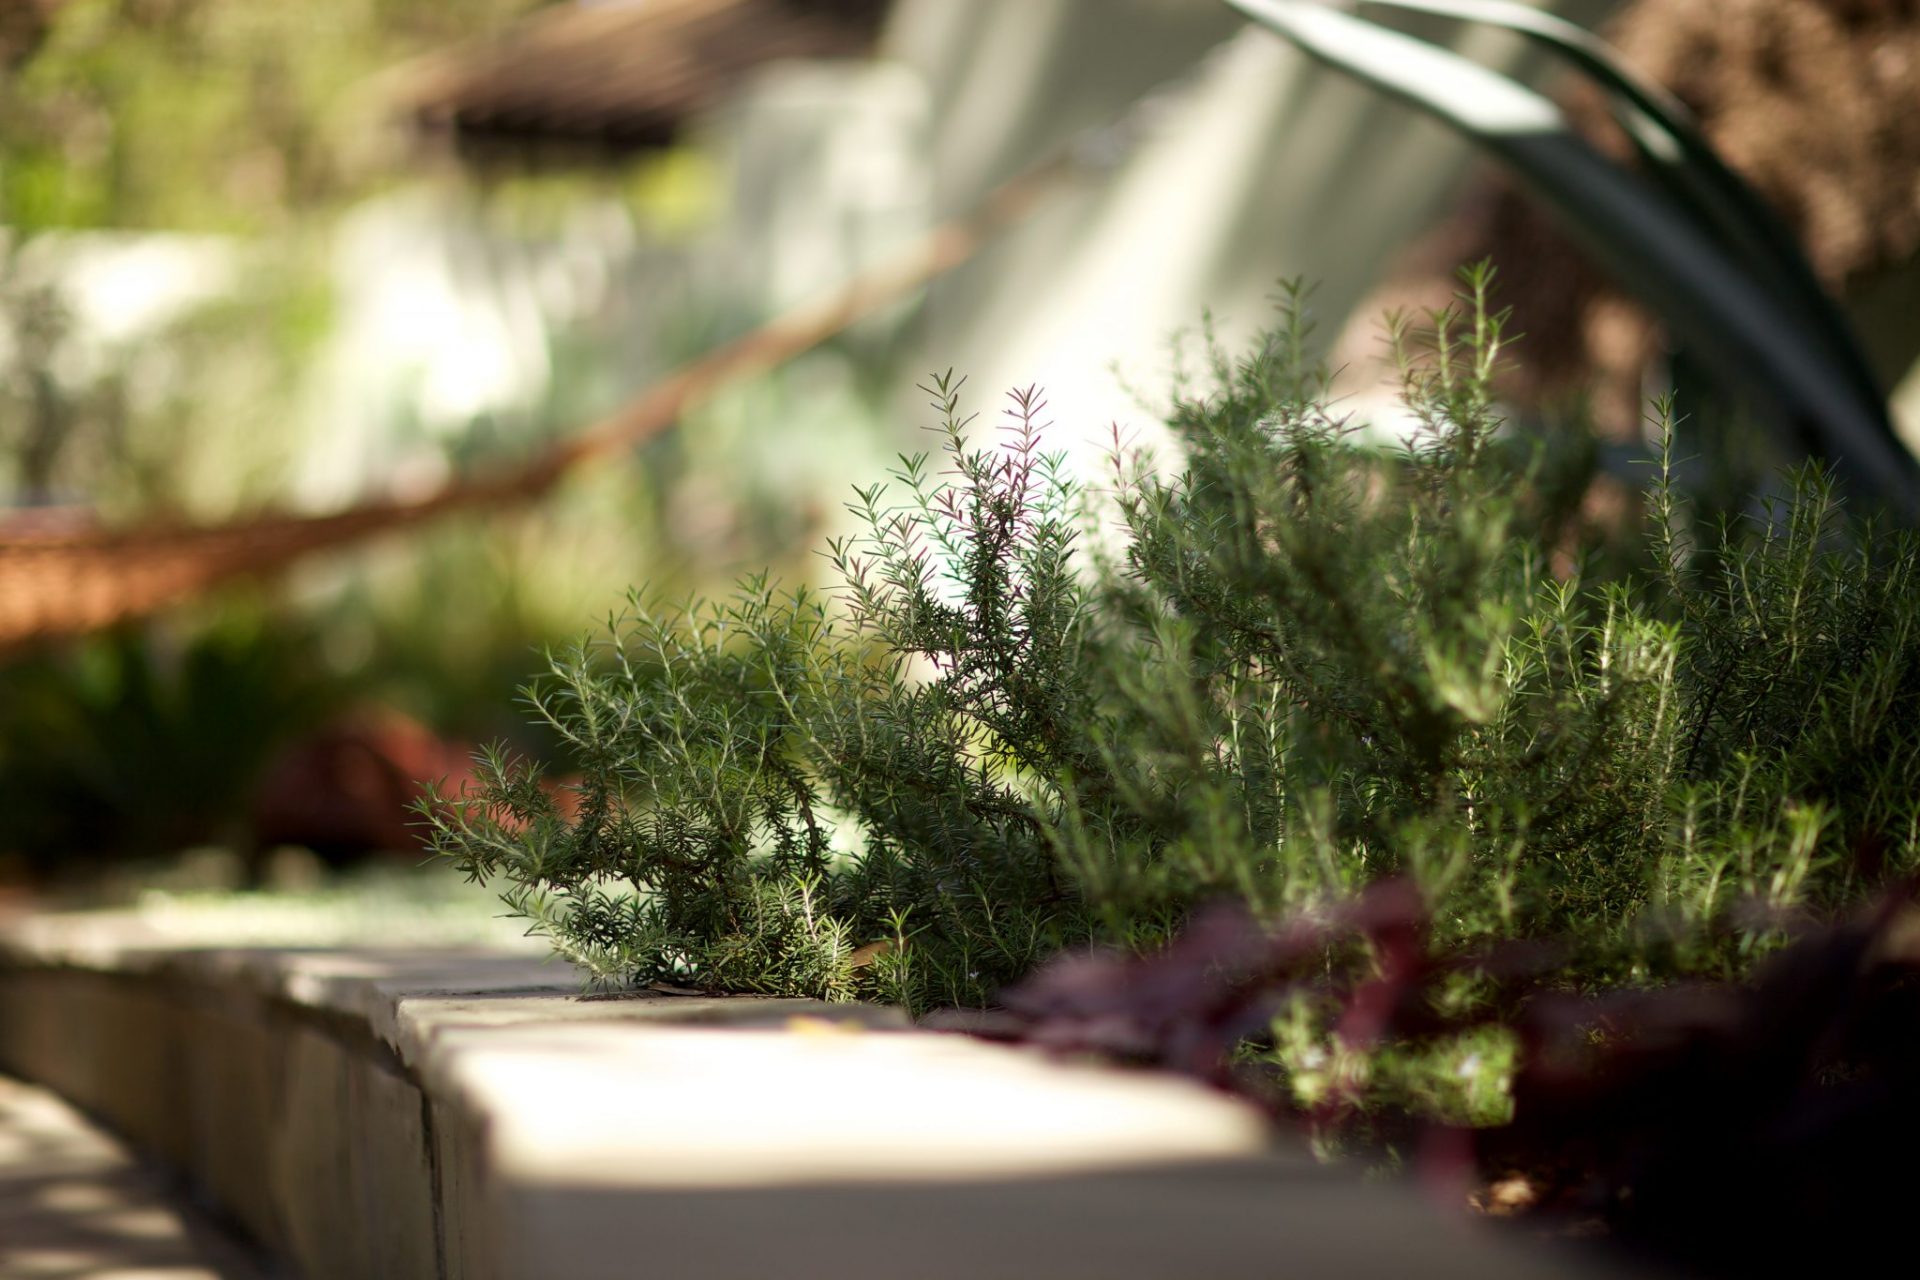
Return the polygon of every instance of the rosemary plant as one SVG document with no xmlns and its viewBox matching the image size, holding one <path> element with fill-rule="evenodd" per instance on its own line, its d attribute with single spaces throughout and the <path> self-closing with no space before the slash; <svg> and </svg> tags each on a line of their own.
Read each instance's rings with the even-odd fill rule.
<svg viewBox="0 0 1920 1280">
<path fill-rule="evenodd" d="M 599 637 L 556 656 L 527 699 L 565 741 L 578 777 L 564 806 L 533 764 L 488 754 L 479 789 L 425 804 L 436 848 L 474 878 L 502 883 L 507 904 L 598 979 L 843 998 L 866 993 L 912 1006 L 981 1005 L 1056 949 L 1094 939 L 1142 949 L 1165 939 L 1200 902 L 1233 897 L 1264 913 L 1312 907 L 1387 875 L 1417 883 L 1447 944 L 1516 936 L 1560 939 L 1569 982 L 1587 984 L 1739 969 L 1790 912 L 1832 912 L 1920 857 L 1920 541 L 1851 517 L 1821 472 L 1795 475 L 1790 503 L 1698 528 L 1664 465 L 1652 479 L 1636 575 L 1600 574 L 1572 507 L 1580 492 L 1543 452 L 1505 430 L 1488 390 L 1506 338 L 1480 268 L 1427 335 L 1394 325 L 1416 437 L 1384 449 L 1339 415 L 1312 353 L 1302 291 L 1286 290 L 1279 325 L 1239 360 L 1214 350 L 1207 384 L 1175 392 L 1176 471 L 1116 447 L 1111 494 L 1083 491 L 1042 443 L 1043 400 L 1016 392 L 994 445 L 976 444 L 951 374 L 931 381 L 941 459 L 905 458 L 890 484 L 854 490 L 861 533 L 826 550 L 842 586 L 828 597 L 751 580 L 728 600 L 663 607 L 643 595 Z M 1117 522 L 1116 540 L 1085 536 L 1103 518 Z"/>
</svg>

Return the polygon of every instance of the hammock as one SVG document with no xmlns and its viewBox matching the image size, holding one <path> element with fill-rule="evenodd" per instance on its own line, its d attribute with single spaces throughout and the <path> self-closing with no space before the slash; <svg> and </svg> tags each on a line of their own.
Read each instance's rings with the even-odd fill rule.
<svg viewBox="0 0 1920 1280">
<path fill-rule="evenodd" d="M 575 465 L 635 447 L 668 431 L 686 409 L 728 382 L 776 367 L 967 261 L 990 236 L 1023 216 L 1076 161 L 1068 149 L 996 188 L 969 214 L 938 226 L 897 258 L 861 275 L 824 299 L 800 306 L 692 362 L 612 414 L 511 468 L 454 478 L 429 495 L 412 499 L 374 498 L 332 514 L 259 513 L 216 525 L 156 524 L 114 531 L 38 512 L 20 512 L 0 519 L 0 653 L 47 640 L 83 634 L 144 617 L 202 596 L 229 581 L 269 577 L 307 555 L 350 546 L 456 512 L 505 509 L 542 499 Z"/>
</svg>

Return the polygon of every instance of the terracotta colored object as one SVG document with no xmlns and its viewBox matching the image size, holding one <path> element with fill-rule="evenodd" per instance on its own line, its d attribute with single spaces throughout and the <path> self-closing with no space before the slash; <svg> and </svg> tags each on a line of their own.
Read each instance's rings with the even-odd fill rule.
<svg viewBox="0 0 1920 1280">
<path fill-rule="evenodd" d="M 303 738 L 277 756 L 264 773 L 250 811 L 249 830 L 256 850 L 288 845 L 306 847 L 332 860 L 382 853 L 419 853 L 427 845 L 414 807 L 432 783 L 445 795 L 457 795 L 475 781 L 472 743 L 440 736 L 424 724 L 387 707 L 354 712 Z M 574 774 L 542 780 L 560 813 L 571 820 L 578 808 Z"/>
<path fill-rule="evenodd" d="M 380 852 L 414 852 L 423 846 L 411 806 L 424 794 L 426 781 L 438 781 L 455 790 L 471 778 L 470 745 L 443 738 L 418 722 L 391 710 L 359 713 L 329 725 L 283 751 L 267 769 L 251 810 L 250 825 L 256 846 L 301 845 L 333 858 Z"/>
</svg>

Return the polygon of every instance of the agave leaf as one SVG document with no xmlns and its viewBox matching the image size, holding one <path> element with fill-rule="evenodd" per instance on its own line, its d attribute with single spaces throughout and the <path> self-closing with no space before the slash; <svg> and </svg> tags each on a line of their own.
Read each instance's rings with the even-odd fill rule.
<svg viewBox="0 0 1920 1280">
<path fill-rule="evenodd" d="M 1879 403 L 1885 394 L 1847 316 L 1820 282 L 1794 234 L 1750 185 L 1727 165 L 1697 127 L 1689 110 L 1662 86 L 1625 65 L 1611 46 L 1577 24 L 1512 0 L 1358 0 L 1362 4 L 1428 14 L 1503 28 L 1528 38 L 1583 72 L 1609 95 L 1616 120 L 1634 144 L 1650 174 L 1720 240 L 1731 256 L 1805 323 L 1809 340 L 1817 341 L 1853 377 L 1863 394 Z"/>
<path fill-rule="evenodd" d="M 1802 447 L 1825 454 L 1858 491 L 1876 493 L 1908 518 L 1920 515 L 1920 489 L 1914 459 L 1895 437 L 1882 400 L 1865 392 L 1796 314 L 1739 266 L 1684 208 L 1601 155 L 1577 135 L 1560 110 L 1547 98 L 1459 55 L 1355 16 L 1299 0 L 1226 0 L 1229 4 L 1325 63 L 1411 105 L 1494 153 L 1550 208 L 1601 266 L 1661 315 L 1678 340 L 1700 353 L 1730 388 L 1742 389 Z"/>
</svg>

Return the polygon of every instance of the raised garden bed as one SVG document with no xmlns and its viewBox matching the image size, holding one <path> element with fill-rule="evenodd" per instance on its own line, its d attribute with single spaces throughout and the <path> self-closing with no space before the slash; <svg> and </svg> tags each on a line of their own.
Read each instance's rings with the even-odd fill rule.
<svg viewBox="0 0 1920 1280">
<path fill-rule="evenodd" d="M 1317 1163 L 1236 1102 L 1175 1079 L 1069 1064 L 956 1036 L 912 1031 L 897 1012 L 861 1005 L 647 993 L 586 999 L 566 968 L 497 949 L 229 949 L 161 940 L 127 915 L 30 918 L 7 927 L 0 965 L 0 1068 L 50 1086 L 186 1176 L 207 1204 L 306 1277 L 797 1277 L 881 1273 L 919 1277 L 1190 1277 L 1198 1274 L 1523 1277 L 1586 1274 L 1586 1267 L 1428 1208 L 1408 1189 L 1371 1184 Z"/>
</svg>

